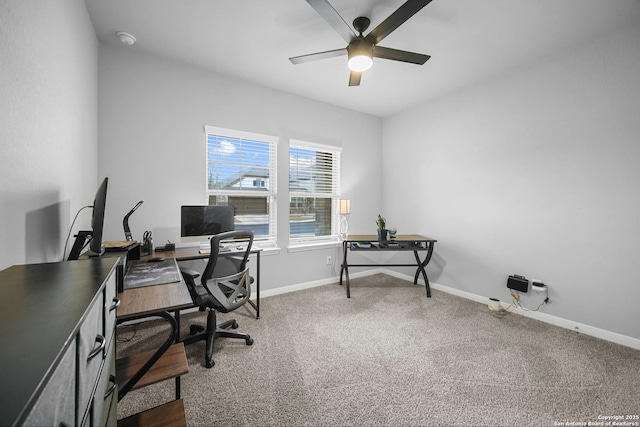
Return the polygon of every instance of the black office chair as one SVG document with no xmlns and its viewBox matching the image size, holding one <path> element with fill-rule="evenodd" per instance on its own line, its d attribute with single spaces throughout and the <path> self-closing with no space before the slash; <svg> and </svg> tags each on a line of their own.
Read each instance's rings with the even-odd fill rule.
<svg viewBox="0 0 640 427">
<path fill-rule="evenodd" d="M 206 349 L 205 360 L 207 369 L 214 366 L 213 355 L 214 341 L 219 337 L 244 339 L 247 346 L 253 344 L 253 339 L 247 334 L 228 331 L 229 327 L 235 329 L 239 326 L 235 319 L 229 320 L 217 325 L 216 320 L 216 312 L 228 313 L 245 304 L 250 299 L 250 285 L 254 280 L 249 274 L 247 263 L 254 236 L 252 231 L 232 231 L 214 235 L 211 239 L 211 250 L 208 262 L 198 284 L 195 279 L 200 275 L 197 271 L 181 267 L 181 272 L 191 295 L 193 301 L 200 311 L 208 310 L 206 327 L 198 325 L 190 325 L 190 336 L 182 341 L 187 345 L 206 339 Z M 231 246 L 232 251 L 237 251 L 237 247 L 242 247 L 244 252 L 238 252 L 236 256 L 231 255 L 221 256 L 220 242 L 234 240 L 225 246 Z"/>
</svg>

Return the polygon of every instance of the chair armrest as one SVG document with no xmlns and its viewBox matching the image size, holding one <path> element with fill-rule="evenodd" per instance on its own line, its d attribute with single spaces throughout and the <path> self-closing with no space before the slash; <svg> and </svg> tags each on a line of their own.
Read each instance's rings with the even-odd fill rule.
<svg viewBox="0 0 640 427">
<path fill-rule="evenodd" d="M 195 279 L 200 276 L 200 273 L 192 269 L 181 267 L 180 270 L 185 283 L 194 304 L 202 308 L 202 300 L 200 296 L 197 291 L 197 285 Z"/>
<path fill-rule="evenodd" d="M 192 279 L 194 279 L 200 276 L 200 273 L 195 270 L 183 267 L 181 267 L 180 270 L 183 276 L 187 276 L 191 278 Z"/>
</svg>

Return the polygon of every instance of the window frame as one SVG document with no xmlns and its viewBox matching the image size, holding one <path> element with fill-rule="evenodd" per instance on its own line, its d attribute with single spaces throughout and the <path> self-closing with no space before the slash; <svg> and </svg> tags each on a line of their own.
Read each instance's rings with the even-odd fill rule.
<svg viewBox="0 0 640 427">
<path fill-rule="evenodd" d="M 288 185 L 289 191 L 287 221 L 288 224 L 287 231 L 290 246 L 307 246 L 325 243 L 334 243 L 339 241 L 339 231 L 338 210 L 340 195 L 341 161 L 341 157 L 342 147 L 311 142 L 302 140 L 289 139 Z M 292 171 L 291 169 L 293 161 L 292 149 L 296 149 L 313 150 L 331 155 L 332 159 L 331 172 L 331 188 L 330 192 L 323 191 L 313 192 L 292 191 L 291 186 Z M 296 198 L 331 198 L 330 219 L 331 231 L 329 235 L 319 236 L 295 236 L 291 234 L 291 205 Z"/>
<path fill-rule="evenodd" d="M 259 241 L 261 247 L 277 246 L 277 149 L 279 138 L 275 136 L 213 126 L 204 125 L 205 141 L 205 192 L 208 204 L 211 196 L 239 197 L 256 198 L 266 198 L 268 209 L 267 217 L 268 221 L 267 227 L 268 231 L 266 236 L 260 235 L 255 237 L 255 241 Z M 234 139 L 268 144 L 269 148 L 269 185 L 268 191 L 263 185 L 254 191 L 249 189 L 236 190 L 222 189 L 209 189 L 210 168 L 209 151 L 209 135 L 218 137 Z"/>
</svg>

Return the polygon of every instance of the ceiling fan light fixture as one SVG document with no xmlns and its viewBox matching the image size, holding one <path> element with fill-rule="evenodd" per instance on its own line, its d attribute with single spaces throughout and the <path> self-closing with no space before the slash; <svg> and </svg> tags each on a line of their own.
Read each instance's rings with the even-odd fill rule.
<svg viewBox="0 0 640 427">
<path fill-rule="evenodd" d="M 348 61 L 348 66 L 350 70 L 358 72 L 362 72 L 370 69 L 373 63 L 372 58 L 366 55 L 360 55 L 351 57 Z"/>
<path fill-rule="evenodd" d="M 362 72 L 370 69 L 373 64 L 373 45 L 363 39 L 359 39 L 352 42 L 348 47 L 348 66 L 351 71 Z"/>
</svg>

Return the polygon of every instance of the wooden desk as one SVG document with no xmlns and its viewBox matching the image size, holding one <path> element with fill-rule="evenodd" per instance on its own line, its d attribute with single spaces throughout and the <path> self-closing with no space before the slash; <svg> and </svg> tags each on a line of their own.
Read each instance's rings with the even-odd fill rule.
<svg viewBox="0 0 640 427">
<path fill-rule="evenodd" d="M 118 294 L 120 305 L 117 309 L 117 320 L 119 324 L 125 321 L 157 316 L 161 317 L 167 321 L 172 328 L 166 341 L 156 351 L 151 354 L 146 362 L 139 364 L 139 369 L 135 372 L 127 375 L 126 382 L 118 389 L 118 400 L 122 399 L 128 392 L 134 389 L 145 374 L 150 371 L 156 362 L 167 352 L 174 342 L 180 342 L 179 330 L 180 326 L 180 310 L 193 307 L 193 303 L 185 283 L 182 279 L 180 281 L 171 283 L 126 289 Z M 175 375 L 169 374 L 176 377 L 176 399 L 180 398 L 180 374 Z M 179 372 L 186 373 L 184 368 L 180 367 Z M 174 312 L 173 318 L 169 312 Z"/>
<path fill-rule="evenodd" d="M 350 298 L 349 267 L 372 266 L 390 266 L 417 267 L 414 277 L 413 283 L 417 284 L 418 276 L 422 274 L 425 284 L 427 297 L 431 297 L 430 287 L 427 275 L 425 269 L 431 258 L 436 240 L 420 235 L 408 234 L 406 235 L 397 235 L 395 239 L 388 241 L 386 247 L 380 244 L 376 235 L 350 235 L 343 242 L 343 261 L 341 266 L 340 279 L 340 285 L 343 285 L 343 274 L 346 274 L 346 287 L 347 297 Z M 379 263 L 373 264 L 348 264 L 348 251 L 365 251 L 369 252 L 392 251 L 409 251 L 413 252 L 416 264 L 383 264 Z M 418 252 L 426 252 L 425 259 L 421 261 Z"/>
<path fill-rule="evenodd" d="M 200 253 L 199 247 L 181 247 L 172 251 L 155 252 L 154 256 L 161 256 L 165 258 L 174 258 L 178 261 L 194 260 L 201 259 L 209 259 L 209 253 Z M 256 255 L 256 272 L 255 276 L 256 284 L 256 297 L 255 301 L 249 300 L 249 304 L 253 307 L 256 312 L 256 318 L 259 319 L 260 313 L 260 255 L 263 249 L 253 245 L 250 254 Z M 244 251 L 233 248 L 227 252 L 219 253 L 219 256 L 227 257 L 228 256 L 237 256 L 243 253 Z M 147 259 L 150 257 L 143 257 L 142 260 Z M 186 291 L 186 287 L 184 284 L 183 286 Z"/>
</svg>

